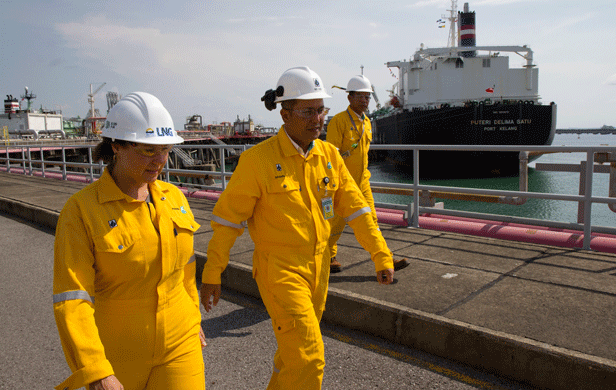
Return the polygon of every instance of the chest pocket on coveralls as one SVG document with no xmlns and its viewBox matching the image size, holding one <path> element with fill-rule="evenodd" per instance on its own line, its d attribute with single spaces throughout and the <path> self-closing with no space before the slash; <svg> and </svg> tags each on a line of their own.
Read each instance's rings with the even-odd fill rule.
<svg viewBox="0 0 616 390">
<path fill-rule="evenodd" d="M 287 229 L 281 224 L 289 223 L 293 224 L 306 222 L 307 218 L 307 214 L 302 212 L 302 208 L 296 205 L 305 203 L 304 202 L 300 193 L 300 184 L 288 175 L 283 178 L 274 179 L 266 184 L 266 189 L 268 194 L 267 201 L 269 208 L 274 215 L 271 215 L 272 219 L 280 223 L 278 227 L 281 230 Z"/>
<path fill-rule="evenodd" d="M 93 237 L 95 256 L 98 270 L 106 275 L 115 275 L 123 277 L 127 275 L 139 275 L 145 272 L 145 255 L 140 232 L 135 229 L 125 229 L 115 228 L 101 236 Z"/>
<path fill-rule="evenodd" d="M 176 242 L 177 255 L 175 269 L 179 269 L 185 267 L 193 252 L 193 237 L 194 233 L 200 226 L 187 214 L 183 214 L 181 215 L 175 215 L 171 217 L 173 223 L 175 244 Z"/>
<path fill-rule="evenodd" d="M 351 151 L 354 149 L 353 146 L 355 144 L 359 141 L 359 134 L 357 134 L 355 130 L 352 126 L 348 129 L 347 129 L 343 135 L 342 143 L 340 149 L 342 151 Z"/>
<path fill-rule="evenodd" d="M 339 176 L 328 176 L 322 178 L 319 180 L 320 192 L 323 197 L 330 197 L 333 199 L 337 190 L 339 189 L 340 185 L 340 180 Z M 323 191 L 324 188 L 327 191 Z"/>
</svg>

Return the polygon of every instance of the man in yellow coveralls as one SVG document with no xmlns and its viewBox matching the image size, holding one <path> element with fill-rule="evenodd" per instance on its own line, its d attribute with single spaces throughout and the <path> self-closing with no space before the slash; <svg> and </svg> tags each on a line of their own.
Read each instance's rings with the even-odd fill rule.
<svg viewBox="0 0 616 390">
<path fill-rule="evenodd" d="M 369 105 L 372 86 L 369 80 L 364 75 L 357 75 L 349 80 L 346 90 L 348 94 L 349 107 L 336 115 L 328 122 L 326 140 L 338 148 L 351 175 L 359 187 L 369 206 L 375 223 L 377 223 L 377 216 L 369 180 L 371 175 L 368 169 L 368 153 L 372 137 L 372 129 L 370 120 L 365 113 Z M 337 242 L 346 224 L 345 220 L 338 215 L 330 220 L 332 234 L 329 241 L 330 258 L 330 273 L 336 273 L 342 271 L 342 265 L 337 259 Z M 394 270 L 405 268 L 409 263 L 404 259 L 393 259 Z"/>
<path fill-rule="evenodd" d="M 167 160 L 171 147 L 184 141 L 176 132 L 170 115 L 157 98 L 145 92 L 135 92 L 124 97 L 108 113 L 102 134 L 103 139 L 93 152 L 95 162 L 101 159 L 108 164 L 98 181 L 90 184 L 72 196 L 61 211 L 56 230 L 54 256 L 53 308 L 63 350 L 72 375 L 55 389 L 70 390 L 85 387 L 90 390 L 205 390 L 204 365 L 202 351 L 205 340 L 200 324 L 199 296 L 196 285 L 196 265 L 193 246 L 193 234 L 199 227 L 182 192 L 172 184 L 156 180 Z"/>
<path fill-rule="evenodd" d="M 281 102 L 280 114 L 284 123 L 277 135 L 243 152 L 236 169 L 214 209 L 211 224 L 214 232 L 208 246 L 207 258 L 202 277 L 201 300 L 208 313 L 217 303 L 221 293 L 221 274 L 228 263 L 230 249 L 238 236 L 242 234 L 245 220 L 255 247 L 253 258 L 253 274 L 272 323 L 278 347 L 274 357 L 274 366 L 268 389 L 308 390 L 321 388 L 324 365 L 324 348 L 319 324 L 325 305 L 329 274 L 329 256 L 327 244 L 330 233 L 329 219 L 336 213 L 342 216 L 353 229 L 358 240 L 371 255 L 379 283 L 392 284 L 394 272 L 391 254 L 371 215 L 369 207 L 335 147 L 318 139 L 328 110 L 324 107 L 323 98 L 329 98 L 318 75 L 305 66 L 286 70 L 278 81 L 276 90 L 269 90 L 262 99 L 271 111 Z"/>
</svg>

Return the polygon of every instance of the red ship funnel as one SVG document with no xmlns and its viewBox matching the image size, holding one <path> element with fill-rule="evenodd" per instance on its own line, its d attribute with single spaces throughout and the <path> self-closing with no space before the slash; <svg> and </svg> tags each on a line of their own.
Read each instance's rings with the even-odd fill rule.
<svg viewBox="0 0 616 390">
<path fill-rule="evenodd" d="M 459 47 L 472 47 L 476 46 L 475 23 L 475 12 L 469 12 L 469 7 L 468 3 L 464 3 L 464 12 L 458 12 L 459 36 Z M 460 53 L 462 57 L 476 57 L 476 51 L 468 51 L 466 52 L 462 52 Z"/>
<path fill-rule="evenodd" d="M 5 114 L 16 113 L 19 109 L 19 104 L 18 100 L 11 95 L 7 95 L 7 97 L 4 101 L 4 108 Z"/>
</svg>

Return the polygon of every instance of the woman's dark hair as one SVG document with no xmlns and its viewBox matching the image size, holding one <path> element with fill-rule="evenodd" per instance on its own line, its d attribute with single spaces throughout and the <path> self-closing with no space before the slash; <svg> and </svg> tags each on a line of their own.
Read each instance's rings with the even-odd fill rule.
<svg viewBox="0 0 616 390">
<path fill-rule="evenodd" d="M 122 140 L 113 140 L 107 137 L 103 137 L 101 142 L 97 145 L 92 154 L 93 162 L 97 162 L 101 160 L 106 164 L 107 164 L 110 171 L 113 170 L 114 160 L 115 155 L 113 150 L 112 145 L 125 146 L 129 146 L 130 142 Z"/>
</svg>

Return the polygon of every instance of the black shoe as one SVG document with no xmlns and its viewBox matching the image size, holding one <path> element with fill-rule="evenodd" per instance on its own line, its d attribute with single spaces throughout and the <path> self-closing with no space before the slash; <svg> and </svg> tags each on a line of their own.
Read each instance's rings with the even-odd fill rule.
<svg viewBox="0 0 616 390">
<path fill-rule="evenodd" d="M 332 257 L 330 260 L 330 273 L 337 273 L 341 272 L 342 268 L 342 265 L 336 259 L 336 257 Z"/>
<path fill-rule="evenodd" d="M 405 268 L 409 265 L 408 261 L 404 258 L 402 259 L 397 259 L 399 260 L 394 259 L 393 261 L 394 265 L 394 270 L 397 271 Z"/>
</svg>

